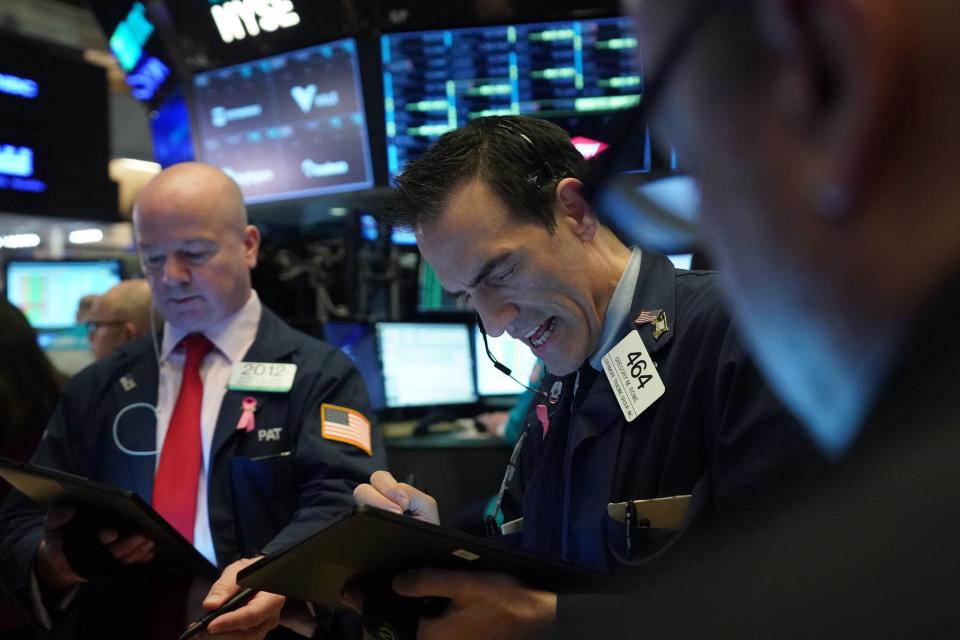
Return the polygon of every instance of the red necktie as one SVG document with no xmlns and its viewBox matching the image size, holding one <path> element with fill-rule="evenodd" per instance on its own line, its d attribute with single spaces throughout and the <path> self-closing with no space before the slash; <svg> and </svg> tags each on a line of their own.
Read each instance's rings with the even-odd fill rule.
<svg viewBox="0 0 960 640">
<path fill-rule="evenodd" d="M 200 371 L 200 364 L 213 345 L 203 334 L 190 334 L 179 343 L 186 347 L 186 357 L 180 389 L 163 444 L 153 490 L 153 507 L 188 540 L 193 541 L 199 477 L 201 472 L 202 454 L 201 431 L 200 427 L 203 387 Z"/>
</svg>

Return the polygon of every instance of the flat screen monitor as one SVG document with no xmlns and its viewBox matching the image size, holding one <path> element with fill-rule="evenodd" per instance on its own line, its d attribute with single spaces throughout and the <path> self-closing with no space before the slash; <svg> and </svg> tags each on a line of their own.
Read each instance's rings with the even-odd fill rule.
<svg viewBox="0 0 960 640">
<path fill-rule="evenodd" d="M 369 188 L 373 186 L 369 140 L 362 94 L 355 39 L 349 38 L 288 53 L 198 74 L 193 79 L 194 103 L 197 126 L 199 159 L 220 167 L 238 182 L 248 203 L 274 201 Z"/>
<path fill-rule="evenodd" d="M 522 24 L 384 34 L 381 38 L 382 71 L 384 87 L 388 170 L 391 181 L 408 162 L 420 156 L 437 137 L 480 116 L 519 114 L 546 118 L 563 127 L 586 158 L 605 151 L 611 141 L 613 115 L 640 102 L 644 81 L 636 57 L 636 41 L 629 19 L 619 17 L 530 24 Z M 638 154 L 638 170 L 649 169 L 649 147 L 645 154 Z"/>
<path fill-rule="evenodd" d="M 432 267 L 426 261 L 421 259 L 418 276 L 418 291 L 417 310 L 422 313 L 471 313 L 473 309 L 469 302 L 464 298 L 450 293 L 445 290 Z"/>
<path fill-rule="evenodd" d="M 80 299 L 88 294 L 101 295 L 120 282 L 122 276 L 121 263 L 116 260 L 96 261 L 11 261 L 6 264 L 6 294 L 10 302 L 22 310 L 34 328 L 41 331 L 65 329 L 76 325 L 76 313 Z"/>
<path fill-rule="evenodd" d="M 376 324 L 379 351 L 387 408 L 396 408 L 453 405 L 474 403 L 477 399 L 473 381 L 473 364 L 470 343 L 470 329 L 466 323 L 417 323 L 383 322 Z"/>
<path fill-rule="evenodd" d="M 478 395 L 482 397 L 516 395 L 525 391 L 516 381 L 527 384 L 537 359 L 527 345 L 505 333 L 497 337 L 488 336 L 488 342 L 491 352 L 496 359 L 511 369 L 511 374 L 517 381 L 513 380 L 502 372 L 496 369 L 487 356 L 484 347 L 482 335 L 478 328 L 474 326 L 475 369 Z"/>
<path fill-rule="evenodd" d="M 329 343 L 340 348 L 355 364 L 367 387 L 373 409 L 379 410 L 385 407 L 384 390 L 383 380 L 380 371 L 379 359 L 375 332 L 372 326 L 366 323 L 333 321 L 323 323 L 323 338 Z"/>
<path fill-rule="evenodd" d="M 361 235 L 363 240 L 371 242 L 376 242 L 379 238 L 380 232 L 379 225 L 375 217 L 371 214 L 364 213 L 360 215 Z M 411 229 L 393 227 L 391 231 L 391 243 L 398 246 L 416 246 L 416 239 L 415 232 Z"/>
</svg>

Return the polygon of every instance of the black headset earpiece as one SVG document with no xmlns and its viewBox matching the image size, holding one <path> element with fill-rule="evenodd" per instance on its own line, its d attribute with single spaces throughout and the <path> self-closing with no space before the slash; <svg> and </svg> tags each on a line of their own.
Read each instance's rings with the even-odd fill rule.
<svg viewBox="0 0 960 640">
<path fill-rule="evenodd" d="M 487 334 L 483 325 L 482 320 L 479 314 L 476 315 L 477 325 L 482 337 L 486 354 L 493 364 L 494 367 L 506 375 L 512 377 L 512 370 L 494 357 L 489 347 Z"/>
</svg>

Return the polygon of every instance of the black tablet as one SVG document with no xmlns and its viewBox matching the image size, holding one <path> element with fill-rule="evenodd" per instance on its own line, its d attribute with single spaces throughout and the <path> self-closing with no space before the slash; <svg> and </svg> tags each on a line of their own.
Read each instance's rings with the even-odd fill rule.
<svg viewBox="0 0 960 640">
<path fill-rule="evenodd" d="M 500 542 L 448 529 L 367 506 L 355 506 L 353 511 L 338 518 L 310 537 L 285 549 L 265 557 L 241 571 L 237 578 L 240 585 L 321 604 L 338 605 L 343 587 L 348 583 L 362 583 L 367 579 L 388 578 L 401 571 L 421 567 L 500 572 L 514 575 L 530 587 L 559 592 L 603 592 L 605 574 L 532 554 Z"/>
<path fill-rule="evenodd" d="M 82 477 L 54 469 L 20 462 L 0 457 L 0 476 L 22 493 L 36 502 L 47 505 L 57 502 L 65 502 L 108 516 L 116 522 L 139 532 L 154 540 L 156 553 L 154 560 L 160 564 L 203 577 L 217 578 L 218 571 L 199 551 L 136 493 L 91 481 Z"/>
</svg>

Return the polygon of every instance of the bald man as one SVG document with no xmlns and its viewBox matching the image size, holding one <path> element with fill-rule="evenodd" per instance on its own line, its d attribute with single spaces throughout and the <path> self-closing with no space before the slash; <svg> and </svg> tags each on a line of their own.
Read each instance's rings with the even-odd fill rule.
<svg viewBox="0 0 960 640">
<path fill-rule="evenodd" d="M 158 352 L 147 337 L 122 346 L 114 356 L 94 364 L 71 381 L 33 461 L 140 494 L 210 562 L 210 577 L 221 576 L 210 590 L 195 578 L 189 596 L 157 579 L 153 542 L 137 532 L 117 532 L 95 522 L 86 542 L 86 558 L 65 553 L 63 541 L 77 540 L 68 513 L 44 512 L 18 495 L 0 517 L 0 567 L 7 587 L 33 608 L 38 622 L 71 638 L 176 638 L 188 619 L 220 605 L 236 592 L 235 573 L 257 555 L 290 545 L 352 506 L 352 489 L 386 463 L 364 384 L 352 364 L 339 350 L 293 330 L 261 303 L 251 286 L 250 271 L 256 266 L 260 235 L 256 227 L 249 224 L 239 186 L 216 167 L 186 162 L 162 171 L 139 194 L 133 213 L 134 233 L 143 271 L 155 304 L 165 319 Z M 247 605 L 212 622 L 207 634 L 235 639 L 295 637 L 292 630 L 321 633 L 328 620 L 296 619 L 297 605 L 275 594 L 259 593 Z M 107 556 L 111 576 L 92 571 L 87 561 L 97 553 Z"/>
<path fill-rule="evenodd" d="M 87 324 L 91 351 L 97 360 L 101 359 L 109 355 L 118 347 L 151 332 L 151 324 L 159 328 L 164 320 L 150 317 L 155 313 L 149 285 L 143 278 L 123 281 L 98 298 L 93 304 Z"/>
</svg>

